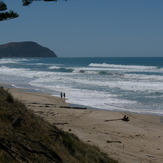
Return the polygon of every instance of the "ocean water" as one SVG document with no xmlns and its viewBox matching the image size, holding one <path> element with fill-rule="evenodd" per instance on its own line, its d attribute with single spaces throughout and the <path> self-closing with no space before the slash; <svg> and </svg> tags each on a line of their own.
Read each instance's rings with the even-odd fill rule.
<svg viewBox="0 0 163 163">
<path fill-rule="evenodd" d="M 163 115 L 163 58 L 20 58 L 2 58 L 0 61 L 0 83 L 7 83 L 12 85 L 15 87 L 21 87 L 52 94 L 56 96 L 60 96 L 60 92 L 66 92 L 67 102 L 70 103 L 82 105 L 93 108 L 110 110 L 121 111 L 126 111 L 149 114 L 154 114 Z"/>
</svg>

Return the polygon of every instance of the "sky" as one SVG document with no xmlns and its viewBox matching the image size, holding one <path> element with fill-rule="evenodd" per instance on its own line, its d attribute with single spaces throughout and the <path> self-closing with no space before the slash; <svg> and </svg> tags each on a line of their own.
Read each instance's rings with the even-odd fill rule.
<svg viewBox="0 0 163 163">
<path fill-rule="evenodd" d="M 57 2 L 33 2 L 30 6 L 26 7 L 22 6 L 21 0 L 14 1 L 8 0 L 3 0 L 8 6 L 8 10 L 15 10 L 19 15 L 19 17 L 15 19 L 4 21 L 0 21 L 0 44 L 4 44 L 9 42 L 30 41 L 34 41 L 52 50 L 60 57 L 163 57 L 163 0 L 71 0 L 65 1 L 61 0 Z"/>
</svg>

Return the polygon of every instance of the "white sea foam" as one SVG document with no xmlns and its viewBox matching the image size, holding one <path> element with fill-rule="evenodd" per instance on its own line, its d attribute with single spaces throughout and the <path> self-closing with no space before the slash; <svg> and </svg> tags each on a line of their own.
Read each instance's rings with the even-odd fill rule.
<svg viewBox="0 0 163 163">
<path fill-rule="evenodd" d="M 32 63 L 29 65 L 49 65 L 51 64 L 39 63 Z"/>
<path fill-rule="evenodd" d="M 153 66 L 138 66 L 122 65 L 105 64 L 93 64 L 93 63 L 89 65 L 89 67 L 72 68 L 75 70 L 72 72 L 77 73 L 82 73 L 80 72 L 92 74 L 97 74 L 102 71 L 104 71 L 109 74 L 110 73 L 114 73 L 112 74 L 116 73 L 125 74 L 127 71 L 127 73 L 136 72 L 145 72 L 162 73 L 163 71 L 163 69 L 162 68 L 158 69 L 157 67 Z M 98 65 L 100 66 L 97 66 Z"/>
<path fill-rule="evenodd" d="M 21 68 L 12 68 L 5 66 L 1 66 L 0 68 L 0 72 L 1 74 L 14 75 L 24 75 L 21 73 L 27 72 L 25 71 L 29 71 L 29 69 Z"/>
<path fill-rule="evenodd" d="M 117 98 L 117 95 L 113 94 L 103 93 L 105 92 L 87 90 L 80 89 L 76 89 L 70 86 L 71 87 L 67 87 L 65 84 L 55 85 L 46 85 L 42 83 L 38 82 L 35 81 L 35 82 L 30 83 L 34 86 L 39 86 L 39 87 L 48 89 L 61 92 L 66 92 L 66 95 L 68 99 L 67 102 L 75 104 L 83 105 L 92 107 L 102 109 L 106 109 L 113 110 L 117 104 L 122 104 L 135 103 L 135 101 L 132 101 L 120 99 Z M 107 104 L 108 102 L 109 100 L 109 105 Z"/>
<path fill-rule="evenodd" d="M 151 82 L 147 80 L 143 81 L 138 79 L 138 80 L 127 81 L 121 80 L 120 79 L 117 81 L 101 81 L 93 80 L 82 78 L 77 78 L 76 76 L 72 77 L 74 75 L 62 75 L 59 73 L 52 73 L 40 72 L 34 73 L 33 71 L 33 77 L 35 74 L 36 79 L 32 81 L 34 83 L 35 81 L 35 85 L 37 83 L 45 83 L 43 84 L 49 83 L 51 84 L 55 82 L 60 83 L 67 85 L 78 85 L 83 84 L 93 86 L 97 86 L 113 88 L 118 88 L 122 90 L 139 91 L 143 92 L 145 91 L 149 91 L 153 92 L 158 91 L 163 91 L 163 82 L 161 82 L 155 81 Z M 143 78 L 144 80 L 144 77 Z"/>
<path fill-rule="evenodd" d="M 163 95 L 163 70 L 161 67 L 160 69 L 154 66 L 143 66 L 107 64 L 90 64 L 89 67 L 73 67 L 67 66 L 63 64 L 57 64 L 41 63 L 41 60 L 37 59 L 38 61 L 37 63 L 25 62 L 25 67 L 29 66 L 28 68 L 18 68 L 20 64 L 22 67 L 25 60 L 19 60 L 9 59 L 3 61 L 0 68 L 1 81 L 10 80 L 9 84 L 10 83 L 14 83 L 16 87 L 18 83 L 18 85 L 25 86 L 21 83 L 29 84 L 31 88 L 40 89 L 44 91 L 57 92 L 55 91 L 62 92 L 60 91 L 66 92 L 67 98 L 70 103 L 85 105 L 101 109 L 132 111 L 143 112 L 150 112 L 148 105 L 151 109 L 151 113 L 153 108 L 157 108 L 154 112 L 159 112 L 161 115 L 161 104 L 159 104 L 159 107 L 155 104 L 147 102 L 144 104 L 141 103 L 140 96 L 146 100 L 155 100 L 157 103 L 157 97 L 161 98 Z M 130 95 L 134 95 L 134 98 L 138 97 L 137 99 L 131 100 Z M 31 66 L 29 65 L 40 65 L 40 69 L 38 71 L 38 67 Z M 9 63 L 13 63 L 10 68 Z M 124 92 L 125 97 L 121 97 Z M 50 70 L 48 72 L 47 66 Z M 46 70 L 43 68 L 46 67 Z M 55 68 L 57 71 L 56 73 Z"/>
<path fill-rule="evenodd" d="M 159 81 L 163 81 L 163 76 L 157 75 L 151 75 L 137 74 L 126 74 L 125 73 L 124 78 L 129 79 L 143 80 L 148 80 Z"/>
<path fill-rule="evenodd" d="M 91 67 L 106 67 L 115 68 L 130 69 L 136 69 L 143 70 L 147 70 L 151 69 L 149 70 L 156 69 L 158 68 L 154 66 L 142 66 L 138 65 L 140 66 L 136 65 L 124 65 L 110 64 L 103 63 L 101 64 L 96 63 L 92 63 L 88 65 Z"/>
<path fill-rule="evenodd" d="M 122 90 L 140 91 L 163 91 L 163 84 L 162 82 L 158 82 L 142 81 L 141 80 L 135 81 L 137 80 L 129 81 L 124 81 L 119 79 L 118 81 L 101 81 L 85 79 L 81 78 L 76 78 L 74 75 L 74 78 L 67 76 L 66 76 L 64 80 L 67 82 L 69 82 L 79 84 L 83 84 L 93 86 L 98 86 L 114 88 L 120 88 Z"/>
<path fill-rule="evenodd" d="M 1 59 L 0 60 L 0 64 L 4 64 L 13 63 L 17 63 L 23 61 L 28 61 L 28 60 L 23 58 L 21 59 L 17 59 L 5 58 L 6 59 L 3 58 Z"/>
<path fill-rule="evenodd" d="M 71 98 L 67 101 L 70 103 L 78 104 L 83 105 L 84 103 L 84 105 L 100 109 L 107 109 L 111 110 L 114 109 L 113 106 L 114 105 L 122 103 L 136 103 L 133 101 L 125 100 L 116 98 L 116 95 L 111 94 L 107 94 L 103 92 L 97 91 L 80 90 L 76 89 L 71 89 L 71 90 L 67 95 Z M 110 105 L 107 105 L 108 101 Z"/>
<path fill-rule="evenodd" d="M 27 78 L 33 78 L 33 79 L 41 77 L 45 77 L 49 75 L 50 73 L 51 75 L 51 72 L 41 71 L 30 71 L 30 69 L 26 68 L 12 68 L 4 66 L 1 66 L 0 69 L 0 74 L 5 75 L 15 76 L 19 77 L 19 76 Z"/>
<path fill-rule="evenodd" d="M 62 67 L 56 66 L 50 66 L 49 69 L 60 69 Z"/>
<path fill-rule="evenodd" d="M 126 80 L 128 81 L 123 80 L 123 78 L 120 79 L 120 77 L 117 81 L 105 80 L 98 80 L 91 78 L 92 79 L 86 78 L 88 79 L 81 77 L 83 76 L 78 77 L 65 73 L 58 73 L 42 71 L 30 71 L 29 69 L 21 68 L 10 68 L 5 66 L 1 66 L 3 67 L 0 67 L 0 74 L 6 75 L 5 74 L 13 76 L 20 76 L 28 78 L 32 78 L 33 80 L 32 82 L 44 83 L 59 82 L 66 84 L 68 83 L 69 85 L 78 84 L 83 84 L 93 86 L 99 86 L 113 88 L 119 88 L 122 90 L 141 91 L 163 91 L 163 82 L 159 82 L 159 81 L 163 81 L 163 76 L 148 75 L 126 74 L 125 73 L 125 78 L 130 79 L 137 79 L 135 80 Z M 151 79 L 152 81 L 152 82 L 150 81 Z"/>
</svg>

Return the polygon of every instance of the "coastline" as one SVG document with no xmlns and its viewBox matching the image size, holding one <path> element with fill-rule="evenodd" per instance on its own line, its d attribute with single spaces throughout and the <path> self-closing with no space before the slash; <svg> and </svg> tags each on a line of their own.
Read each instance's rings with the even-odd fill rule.
<svg viewBox="0 0 163 163">
<path fill-rule="evenodd" d="M 97 145 L 100 149 L 111 157 L 117 160 L 121 163 L 141 162 L 146 163 L 158 163 L 163 162 L 163 146 L 162 148 L 163 140 L 163 130 L 162 132 L 163 124 L 163 116 L 141 114 L 128 112 L 122 112 L 92 109 L 85 109 L 63 108 L 60 106 L 68 106 L 64 99 L 39 92 L 35 92 L 21 91 L 26 89 L 9 87 L 6 83 L 5 88 L 9 90 L 14 97 L 15 98 L 23 102 L 28 108 L 33 110 L 37 114 L 44 118 L 46 120 L 60 128 L 66 131 L 76 134 L 83 141 L 93 145 Z M 129 122 L 119 120 L 125 115 L 129 116 L 130 120 Z M 3 86 L 3 84 L 0 85 Z"/>
</svg>

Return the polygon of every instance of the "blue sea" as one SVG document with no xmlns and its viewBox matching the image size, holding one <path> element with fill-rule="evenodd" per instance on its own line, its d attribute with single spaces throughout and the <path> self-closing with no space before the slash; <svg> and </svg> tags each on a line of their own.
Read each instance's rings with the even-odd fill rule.
<svg viewBox="0 0 163 163">
<path fill-rule="evenodd" d="M 163 58 L 113 58 L 104 58 L 100 57 L 98 58 L 12 58 L 4 58 L 0 59 L 0 83 L 8 83 L 15 87 L 24 88 L 51 94 L 51 95 L 60 96 L 60 92 L 65 92 L 66 94 L 67 102 L 73 104 L 84 105 L 91 108 L 119 111 L 126 111 L 139 113 L 163 115 Z"/>
</svg>

